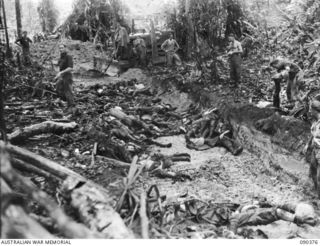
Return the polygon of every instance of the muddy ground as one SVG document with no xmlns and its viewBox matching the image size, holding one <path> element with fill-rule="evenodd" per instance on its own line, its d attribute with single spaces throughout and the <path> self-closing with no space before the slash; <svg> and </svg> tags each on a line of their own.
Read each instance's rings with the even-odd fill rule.
<svg viewBox="0 0 320 246">
<path fill-rule="evenodd" d="M 290 152 L 283 147 L 284 141 L 277 144 L 270 141 L 270 145 L 266 147 L 265 141 L 271 137 L 258 131 L 252 125 L 245 129 L 250 129 L 252 135 L 249 136 L 255 144 L 253 152 L 249 147 L 239 156 L 234 156 L 223 148 L 218 147 L 203 151 L 197 151 L 188 149 L 183 135 L 168 137 L 162 137 L 157 140 L 163 143 L 172 143 L 172 148 L 163 148 L 151 146 L 148 151 L 153 152 L 159 152 L 166 155 L 171 155 L 177 153 L 190 153 L 192 162 L 180 162 L 171 168 L 175 171 L 181 171 L 189 174 L 193 177 L 193 181 L 175 182 L 170 179 L 161 179 L 144 174 L 141 181 L 145 188 L 155 184 L 159 187 L 161 195 L 166 195 L 168 200 L 177 201 L 194 198 L 205 201 L 213 200 L 218 203 L 231 203 L 248 204 L 257 197 L 264 198 L 275 203 L 307 201 L 313 203 L 320 212 L 320 204 L 315 194 L 312 183 L 308 177 L 309 167 L 297 147 L 296 152 Z M 265 232 L 269 238 L 287 238 L 296 236 L 317 238 L 320 232 L 320 227 L 314 229 L 307 233 L 300 228 L 291 223 L 279 221 L 270 225 L 257 227 Z M 162 101 L 177 107 L 182 111 L 192 103 L 192 97 L 180 91 L 173 87 L 162 95 Z M 185 229 L 188 223 L 171 228 L 170 237 L 204 237 L 205 232 L 210 229 L 210 225 L 196 225 L 198 232 L 185 233 Z M 152 83 L 152 79 L 149 74 L 138 69 L 132 69 L 120 77 L 127 79 L 135 78 L 145 84 Z M 213 93 L 211 94 L 214 99 L 213 105 L 225 104 L 239 99 L 228 94 L 224 97 Z M 76 83 L 84 85 L 92 85 L 92 83 L 114 83 L 115 78 L 105 79 L 104 82 L 78 78 Z M 255 114 L 258 119 L 270 116 L 265 112 L 259 114 Z M 187 194 L 186 198 L 178 198 L 183 194 Z M 244 119 L 238 119 L 239 125 Z M 260 147 L 263 151 L 257 151 Z M 293 131 L 301 126 L 297 126 Z"/>
<path fill-rule="evenodd" d="M 275 204 L 279 203 L 304 201 L 312 203 L 320 216 L 320 204 L 308 174 L 310 166 L 305 162 L 302 150 L 310 135 L 310 125 L 300 120 L 281 119 L 279 126 L 273 134 L 262 133 L 255 126 L 256 121 L 273 115 L 275 110 L 255 107 L 258 102 L 270 100 L 270 89 L 268 84 L 261 86 L 256 76 L 257 72 L 249 68 L 254 61 L 248 59 L 244 64 L 245 81 L 237 90 L 230 88 L 227 75 L 199 89 L 205 92 L 207 107 L 218 107 L 231 122 L 235 136 L 243 145 L 246 150 L 239 156 L 234 156 L 222 148 L 214 148 L 203 151 L 187 150 L 184 135 L 161 137 L 156 140 L 162 143 L 172 143 L 172 148 L 161 148 L 152 145 L 145 151 L 145 155 L 158 152 L 167 155 L 178 153 L 190 153 L 192 162 L 179 162 L 170 168 L 174 171 L 180 171 L 189 175 L 193 180 L 177 181 L 167 178 L 158 178 L 145 171 L 136 183 L 136 190 L 146 190 L 152 185 L 157 185 L 162 196 L 166 196 L 168 202 L 179 202 L 193 198 L 203 201 L 213 201 L 217 203 L 226 203 L 249 204 L 256 198 L 263 198 Z M 103 111 L 105 102 L 101 102 L 94 86 L 98 85 L 105 90 L 104 86 L 121 83 L 134 80 L 136 84 L 142 84 L 155 90 L 162 103 L 177 107 L 176 112 L 183 112 L 193 103 L 197 103 L 204 99 L 198 97 L 195 92 L 184 90 L 175 79 L 163 79 L 176 74 L 177 70 L 169 70 L 159 67 L 144 70 L 136 68 L 130 69 L 118 77 L 103 76 L 91 70 L 92 62 L 88 57 L 82 57 L 79 51 L 79 55 L 77 69 L 74 80 L 76 98 L 83 97 L 89 88 L 87 99 L 83 99 L 76 113 L 82 125 L 100 122 L 99 116 Z M 93 142 L 88 141 L 81 128 L 80 133 L 65 134 L 60 136 L 50 134 L 34 137 L 21 146 L 60 163 L 98 183 L 110 191 L 110 195 L 115 205 L 122 191 L 120 185 L 128 170 L 114 167 L 98 159 L 90 166 Z M 41 105 L 47 109 L 24 110 L 11 118 L 8 123 L 9 131 L 13 131 L 15 127 L 20 127 L 43 121 L 49 117 L 73 119 L 66 110 L 65 104 L 53 98 L 32 99 L 23 99 L 23 105 Z M 180 224 L 174 224 L 167 230 L 151 231 L 151 238 L 217 238 L 216 234 L 211 236 L 212 226 L 208 224 L 201 224 L 190 221 L 184 221 Z M 320 227 L 298 227 L 292 223 L 279 221 L 266 226 L 254 227 L 260 229 L 270 238 L 319 238 Z M 55 197 L 55 182 L 32 175 L 32 180 Z M 125 97 L 116 103 L 111 94 L 107 103 L 119 106 L 129 104 Z M 116 67 L 111 66 L 109 72 L 113 75 L 117 73 Z M 14 106 L 16 98 L 12 98 L 8 101 Z M 98 99 L 100 104 L 89 104 Z M 80 116 L 82 111 L 90 114 Z M 193 226 L 191 231 L 185 229 Z M 135 231 L 134 225 L 129 226 Z"/>
</svg>

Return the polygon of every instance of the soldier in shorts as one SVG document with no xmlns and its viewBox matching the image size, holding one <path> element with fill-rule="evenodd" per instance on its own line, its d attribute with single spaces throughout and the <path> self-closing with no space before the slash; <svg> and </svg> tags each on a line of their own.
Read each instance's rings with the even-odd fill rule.
<svg viewBox="0 0 320 246">
<path fill-rule="evenodd" d="M 72 89 L 73 79 L 72 75 L 73 67 L 73 60 L 71 56 L 68 53 L 65 45 L 61 44 L 59 46 L 60 54 L 62 55 L 60 56 L 59 65 L 60 71 L 55 78 L 55 81 L 57 81 L 56 88 L 58 94 L 62 99 L 67 101 L 69 107 L 75 106 L 74 105 L 74 97 Z"/>
</svg>

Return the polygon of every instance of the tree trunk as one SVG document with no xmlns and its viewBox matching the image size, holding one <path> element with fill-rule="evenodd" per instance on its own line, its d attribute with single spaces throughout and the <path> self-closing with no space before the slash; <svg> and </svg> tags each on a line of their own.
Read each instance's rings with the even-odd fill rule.
<svg viewBox="0 0 320 246">
<path fill-rule="evenodd" d="M 6 41 L 7 50 L 6 51 L 6 55 L 9 59 L 10 58 L 12 57 L 12 53 L 10 48 L 8 32 L 6 17 L 6 13 L 5 8 L 4 0 L 0 0 L 0 5 L 2 8 L 3 14 L 2 12 L 3 16 L 3 22 L 5 31 Z"/>
<path fill-rule="evenodd" d="M 17 27 L 18 38 L 21 38 L 22 34 L 22 29 L 21 14 L 21 9 L 20 0 L 15 0 L 16 17 Z"/>
<path fill-rule="evenodd" d="M 186 0 L 186 4 L 185 6 L 187 21 L 188 26 L 187 43 L 187 58 L 190 59 L 191 59 L 192 54 L 192 50 L 194 46 L 193 44 L 194 38 L 194 33 L 193 24 L 191 19 L 191 15 L 189 11 L 190 7 L 190 0 Z"/>
<path fill-rule="evenodd" d="M 10 186 L 19 188 L 28 198 L 36 201 L 39 205 L 45 209 L 48 214 L 53 220 L 59 230 L 65 237 L 70 238 L 100 238 L 103 236 L 99 233 L 91 231 L 83 225 L 78 223 L 74 221 L 68 216 L 64 212 L 56 203 L 56 202 L 49 197 L 46 193 L 36 187 L 30 180 L 25 178 L 15 171 L 12 167 L 6 152 L 6 146 L 0 142 L 0 154 L 1 174 L 1 178 Z"/>
<path fill-rule="evenodd" d="M 1 76 L 0 81 L 0 130 L 2 134 L 3 139 L 6 139 L 6 127 L 4 117 L 4 98 L 3 100 L 4 94 L 3 92 L 4 88 L 4 65 L 5 64 L 1 64 L 0 72 Z M 1 57 L 2 61 L 2 63 L 4 63 L 4 57 Z M 2 56 L 4 56 L 4 54 L 0 54 Z"/>
<path fill-rule="evenodd" d="M 97 189 L 91 186 L 86 183 L 84 185 L 80 180 L 70 177 L 64 181 L 63 185 L 62 190 L 65 195 L 71 199 L 71 205 L 78 211 L 81 221 L 92 230 L 99 232 L 103 234 L 108 238 L 125 239 L 134 238 L 134 235 L 131 230 L 127 228 L 120 216 L 111 206 L 112 202 L 111 198 L 107 196 Z"/>
<path fill-rule="evenodd" d="M 21 160 L 30 164 L 38 168 L 48 172 L 53 175 L 59 177 L 60 179 L 64 179 L 70 176 L 85 180 L 82 176 L 65 167 L 62 166 L 57 163 L 43 157 L 35 154 L 29 151 L 16 146 L 10 144 L 6 144 L 6 146 L 1 140 L 0 143 L 0 148 L 5 148 L 6 151 L 15 158 Z"/>
<path fill-rule="evenodd" d="M 158 53 L 157 42 L 155 32 L 153 20 L 151 18 L 150 22 L 151 30 L 151 35 L 152 51 L 152 62 L 156 62 L 156 61 L 158 57 Z"/>
<path fill-rule="evenodd" d="M 52 235 L 45 229 L 36 221 L 29 216 L 24 210 L 22 206 L 18 204 L 18 199 L 14 197 L 12 191 L 6 182 L 0 177 L 1 189 L 1 204 L 2 208 L 1 215 L 1 239 L 10 238 L 19 238 L 32 239 L 36 238 L 43 239 L 51 239 L 56 238 Z"/>
<path fill-rule="evenodd" d="M 72 131 L 73 130 L 78 126 L 75 122 L 67 123 L 58 122 L 50 121 L 46 121 L 41 123 L 29 126 L 22 129 L 19 129 L 15 131 L 8 136 L 9 141 L 12 143 L 21 143 L 28 139 L 30 137 L 37 135 L 48 133 L 60 134 Z"/>
</svg>

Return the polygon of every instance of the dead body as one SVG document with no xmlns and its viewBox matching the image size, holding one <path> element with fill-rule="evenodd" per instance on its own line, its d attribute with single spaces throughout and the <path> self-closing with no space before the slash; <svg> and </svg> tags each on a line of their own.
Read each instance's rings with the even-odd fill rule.
<svg viewBox="0 0 320 246">
<path fill-rule="evenodd" d="M 265 201 L 253 201 L 252 204 L 247 204 L 234 208 L 233 204 L 205 203 L 200 203 L 195 200 L 186 201 L 185 203 L 187 214 L 190 217 L 194 216 L 198 222 L 207 223 L 214 225 L 217 227 L 226 226 L 235 235 L 239 235 L 249 239 L 247 232 L 251 229 L 247 227 L 254 226 L 267 225 L 280 220 L 291 222 L 299 225 L 315 227 L 319 223 L 319 219 L 315 213 L 314 209 L 310 204 L 302 202 L 296 203 L 272 204 Z M 253 232 L 251 236 L 255 238 L 262 236 Z"/>
<path fill-rule="evenodd" d="M 241 153 L 243 149 L 233 138 L 232 140 L 231 127 L 222 120 L 218 113 L 212 111 L 211 113 L 194 122 L 189 128 L 185 136 L 188 148 L 199 150 L 203 150 L 208 148 L 217 147 L 224 147 L 234 155 L 237 155 Z"/>
</svg>

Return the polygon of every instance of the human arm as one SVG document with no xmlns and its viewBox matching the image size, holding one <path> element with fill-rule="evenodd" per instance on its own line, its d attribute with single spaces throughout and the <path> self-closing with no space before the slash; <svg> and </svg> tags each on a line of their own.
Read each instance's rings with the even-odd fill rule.
<svg viewBox="0 0 320 246">
<path fill-rule="evenodd" d="M 180 48 L 179 44 L 178 44 L 176 40 L 175 43 L 176 48 L 174 52 L 177 52 Z"/>
<path fill-rule="evenodd" d="M 226 49 L 227 56 L 228 55 L 230 55 L 233 48 L 233 43 L 231 42 L 230 41 Z"/>
<path fill-rule="evenodd" d="M 57 80 L 59 78 L 64 74 L 68 72 L 72 72 L 75 70 L 73 68 L 70 67 L 66 68 L 66 69 L 59 72 L 54 79 L 55 80 Z"/>
<path fill-rule="evenodd" d="M 20 45 L 18 46 L 22 46 L 18 43 L 20 43 L 20 39 L 17 39 L 15 42 L 15 44 Z"/>
<path fill-rule="evenodd" d="M 56 75 L 55 80 L 62 76 L 64 74 L 69 72 L 73 72 L 74 71 L 73 66 L 73 61 L 71 56 L 68 56 L 67 64 L 67 68 L 61 71 Z"/>
<path fill-rule="evenodd" d="M 307 155 L 308 150 L 309 150 L 312 145 L 312 143 L 313 137 L 310 137 L 307 143 L 304 148 L 302 153 L 305 155 Z"/>
<path fill-rule="evenodd" d="M 64 70 L 59 72 L 60 75 L 62 75 L 68 72 L 72 72 L 75 70 L 71 67 L 69 67 Z"/>
<path fill-rule="evenodd" d="M 167 45 L 168 40 L 167 40 L 161 45 L 161 49 L 165 51 L 166 53 L 167 51 L 165 48 Z"/>
</svg>

